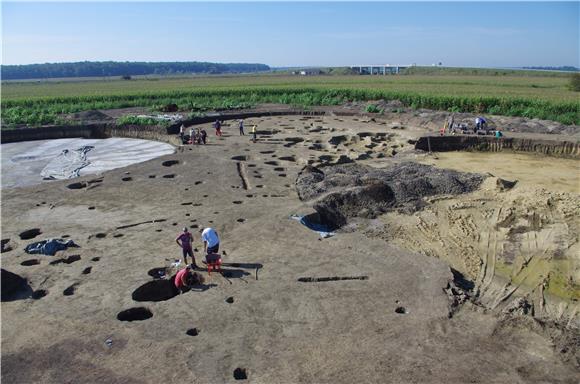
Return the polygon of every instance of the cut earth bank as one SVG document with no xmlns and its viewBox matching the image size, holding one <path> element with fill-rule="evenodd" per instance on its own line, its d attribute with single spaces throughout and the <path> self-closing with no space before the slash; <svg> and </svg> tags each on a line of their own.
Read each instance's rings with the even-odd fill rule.
<svg viewBox="0 0 580 384">
<path fill-rule="evenodd" d="M 431 156 L 415 151 L 409 141 L 426 132 L 422 127 L 356 117 L 302 117 L 250 118 L 245 125 L 258 124 L 261 139 L 255 144 L 239 134 L 233 121 L 222 139 L 211 139 L 207 146 L 182 147 L 175 154 L 104 173 L 96 188 L 88 176 L 75 181 L 87 188 L 71 189 L 72 180 L 2 191 L 3 246 L 13 249 L 2 254 L 2 268 L 25 278 L 31 292 L 45 291 L 42 295 L 2 303 L 2 378 L 10 382 L 149 382 L 186 380 L 196 383 L 234 382 L 246 376 L 249 382 L 322 383 L 383 382 L 575 382 L 578 374 L 578 192 L 563 192 L 532 185 L 505 182 L 495 176 L 474 176 L 482 182 L 456 196 L 456 189 L 416 199 L 419 209 L 395 206 L 373 213 L 369 206 L 351 210 L 335 236 L 323 239 L 288 216 L 313 213 L 317 201 L 331 191 L 300 200 L 294 180 L 308 163 L 329 176 L 334 168 L 320 165 L 355 161 L 359 167 L 387 168 L 409 161 L 438 162 Z M 135 301 L 134 291 L 153 280 L 148 271 L 168 267 L 181 255 L 173 240 L 182 226 L 199 227 L 211 225 L 221 234 L 226 273 L 209 275 L 202 290 L 152 302 Z M 31 241 L 67 235 L 81 246 L 51 256 L 26 255 L 21 249 Z M 368 279 L 301 282 L 302 277 L 364 277 Z M 37 227 L 41 233 L 33 239 L 21 240 L 18 234 Z M 334 192 L 346 193 L 356 186 L 333 184 Z M 196 248 L 200 249 L 199 235 L 194 231 Z M 48 264 L 59 257 L 70 262 Z M 567 159 L 574 168 L 579 160 Z"/>
</svg>

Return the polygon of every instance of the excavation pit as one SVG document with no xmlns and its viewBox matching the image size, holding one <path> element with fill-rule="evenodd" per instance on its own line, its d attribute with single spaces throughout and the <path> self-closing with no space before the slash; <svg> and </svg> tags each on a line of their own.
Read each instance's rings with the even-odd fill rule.
<svg viewBox="0 0 580 384">
<path fill-rule="evenodd" d="M 157 279 L 146 283 L 137 288 L 132 294 L 132 298 L 134 301 L 143 302 L 147 301 L 156 302 L 169 300 L 179 294 L 178 290 L 175 286 L 173 279 Z"/>
<path fill-rule="evenodd" d="M 179 164 L 179 161 L 177 160 L 170 160 L 162 162 L 162 166 L 166 167 L 170 167 Z"/>
<path fill-rule="evenodd" d="M 39 228 L 34 228 L 21 232 L 19 235 L 20 239 L 23 240 L 29 240 L 34 238 L 38 236 L 42 233 Z"/>
<path fill-rule="evenodd" d="M 239 367 L 234 370 L 233 375 L 235 380 L 247 380 L 248 377 L 246 368 L 239 368 Z"/>
<path fill-rule="evenodd" d="M 186 334 L 190 336 L 196 336 L 200 333 L 199 332 L 197 328 L 191 328 L 186 331 Z"/>
<path fill-rule="evenodd" d="M 31 266 L 40 264 L 40 260 L 36 259 L 29 259 L 31 260 L 26 260 L 21 263 L 22 266 Z"/>
<path fill-rule="evenodd" d="M 149 309 L 142 307 L 135 307 L 119 312 L 117 315 L 117 319 L 120 321 L 126 321 L 130 322 L 135 321 L 141 321 L 146 320 L 153 317 L 153 313 Z"/>
<path fill-rule="evenodd" d="M 164 278 L 167 274 L 167 272 L 168 268 L 164 267 L 158 267 L 160 268 L 155 268 L 151 269 L 147 272 L 149 276 L 150 276 L 156 279 Z"/>
</svg>

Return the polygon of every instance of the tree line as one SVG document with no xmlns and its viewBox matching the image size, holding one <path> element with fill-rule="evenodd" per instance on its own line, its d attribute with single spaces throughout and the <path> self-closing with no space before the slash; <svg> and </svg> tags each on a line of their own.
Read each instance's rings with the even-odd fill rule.
<svg viewBox="0 0 580 384">
<path fill-rule="evenodd" d="M 54 78 L 119 76 L 154 75 L 190 74 L 214 74 L 243 73 L 269 71 L 270 67 L 264 64 L 250 63 L 222 63 L 200 62 L 116 62 L 112 61 L 102 62 L 87 62 L 34 64 L 20 65 L 1 65 L 1 80 L 37 79 Z"/>
</svg>

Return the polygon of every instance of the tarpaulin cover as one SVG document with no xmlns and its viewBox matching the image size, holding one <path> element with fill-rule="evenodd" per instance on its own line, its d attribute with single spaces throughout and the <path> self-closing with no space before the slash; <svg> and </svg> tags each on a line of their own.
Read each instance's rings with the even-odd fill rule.
<svg viewBox="0 0 580 384">
<path fill-rule="evenodd" d="M 25 251 L 30 254 L 42 254 L 54 256 L 57 251 L 64 250 L 70 247 L 77 247 L 77 245 L 71 240 L 66 241 L 62 239 L 48 239 L 42 241 L 33 243 L 26 246 Z"/>
<path fill-rule="evenodd" d="M 66 149 L 61 152 L 62 153 L 49 162 L 40 173 L 44 179 L 68 179 L 78 177 L 81 169 L 89 165 L 90 163 L 86 156 L 87 152 L 94 148 L 94 146 L 84 146 L 73 150 Z"/>
</svg>

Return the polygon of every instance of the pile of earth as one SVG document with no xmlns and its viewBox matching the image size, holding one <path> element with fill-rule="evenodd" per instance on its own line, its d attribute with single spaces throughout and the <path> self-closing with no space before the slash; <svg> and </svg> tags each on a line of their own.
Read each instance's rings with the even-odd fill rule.
<svg viewBox="0 0 580 384">
<path fill-rule="evenodd" d="M 90 111 L 85 111 L 72 114 L 70 117 L 73 119 L 83 121 L 103 121 L 112 120 L 112 118 L 106 114 L 96 110 L 88 110 Z"/>
<path fill-rule="evenodd" d="M 382 213 L 393 211 L 411 213 L 421 209 L 426 204 L 423 197 L 439 195 L 454 195 L 472 192 L 478 188 L 485 179 L 484 175 L 459 172 L 410 162 L 395 164 L 387 168 L 379 169 L 357 164 L 343 164 L 319 168 L 308 166 L 302 169 L 296 180 L 296 188 L 301 201 L 313 200 L 313 207 L 318 212 L 320 222 L 335 230 L 347 224 L 349 218 L 375 218 Z"/>
</svg>

